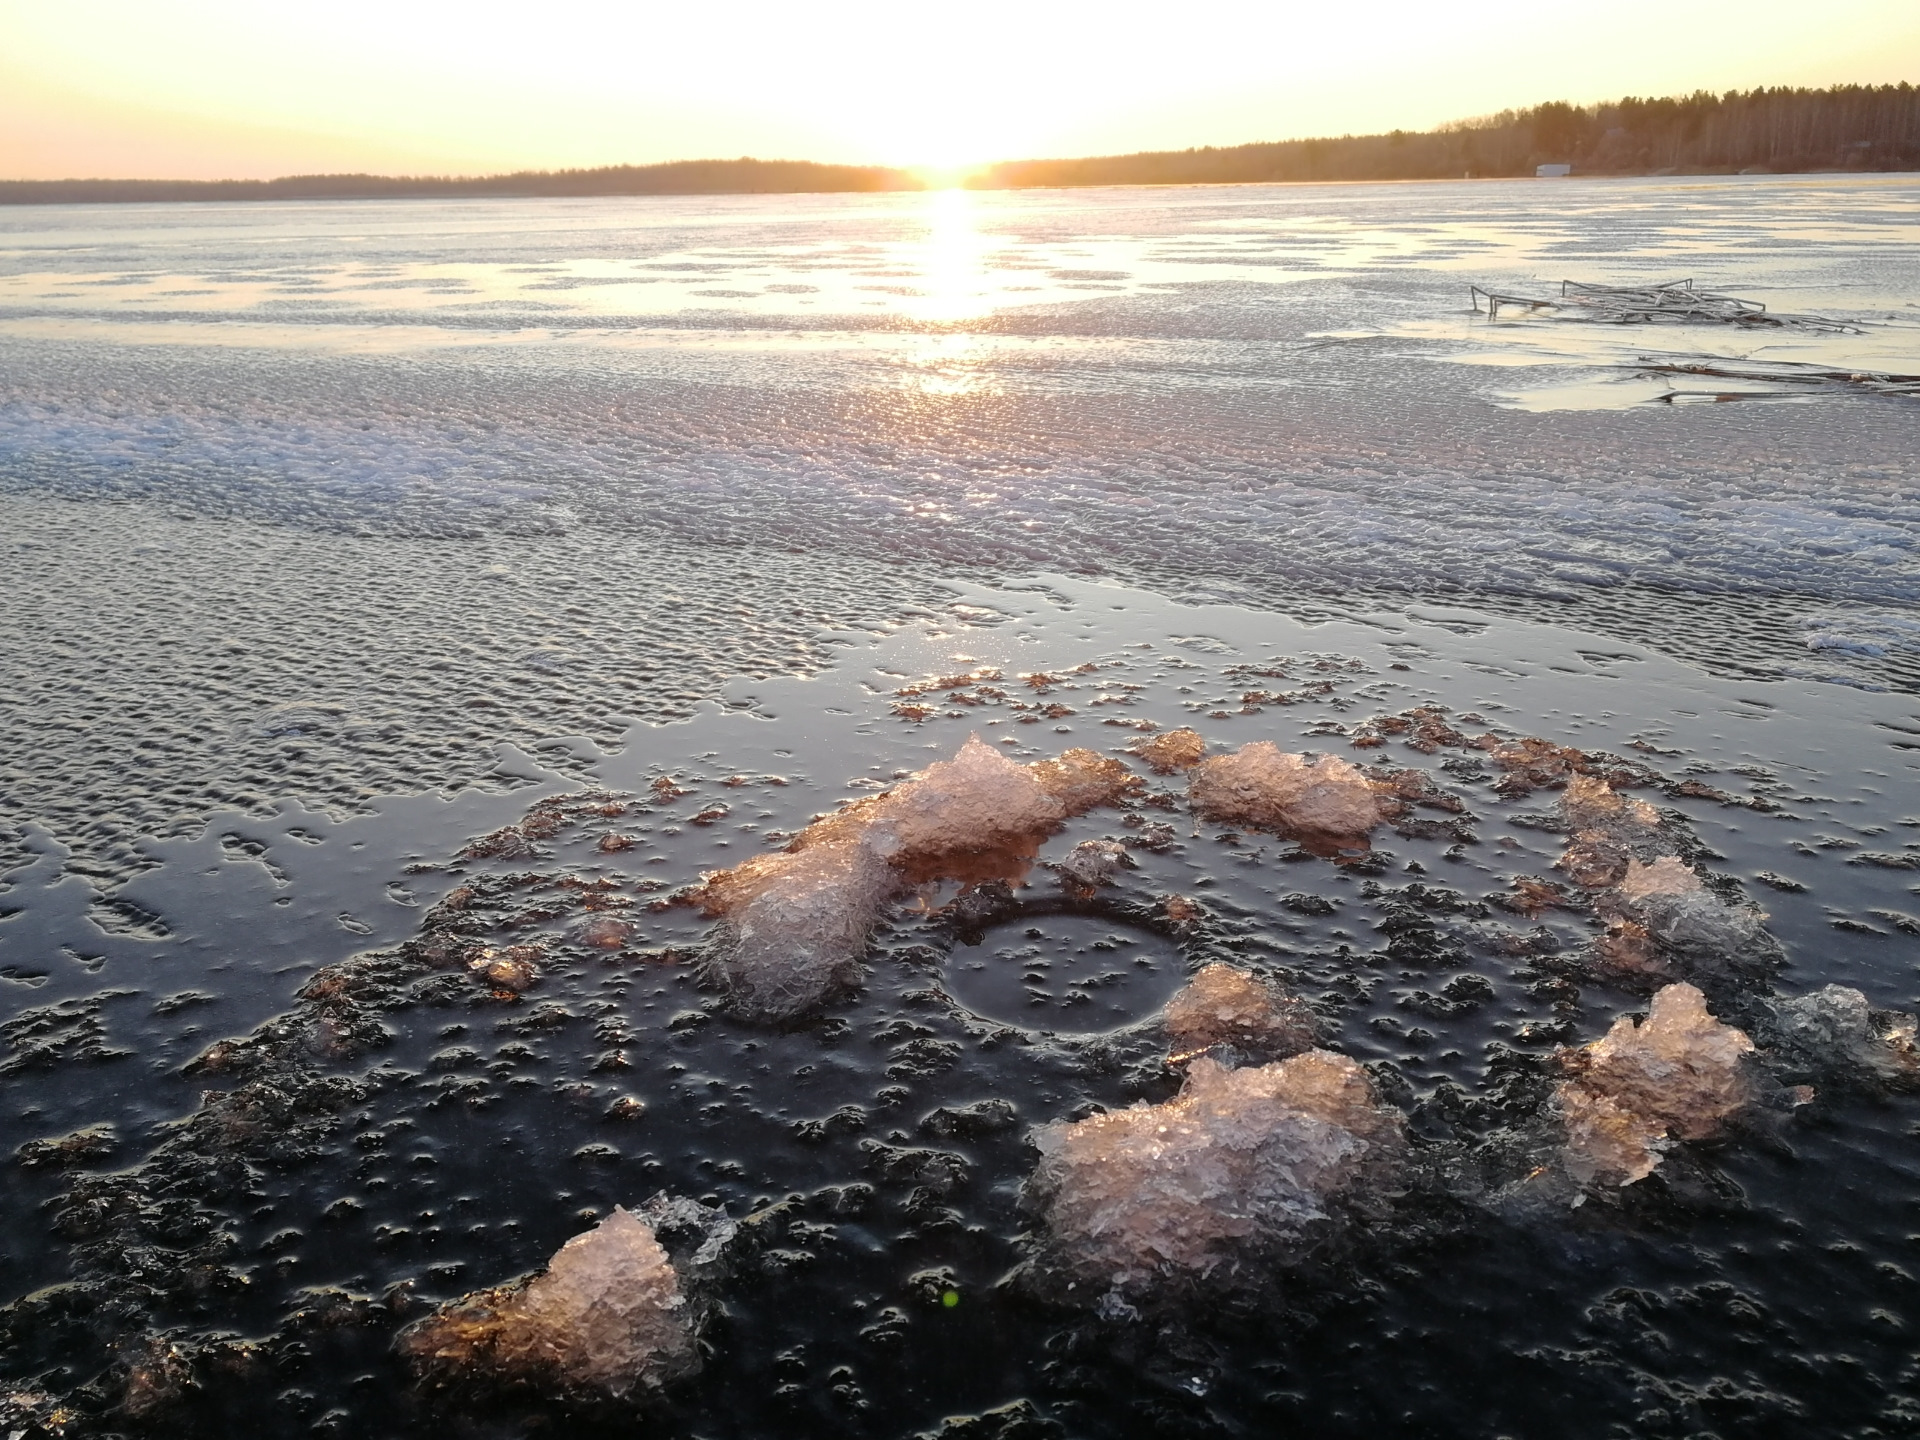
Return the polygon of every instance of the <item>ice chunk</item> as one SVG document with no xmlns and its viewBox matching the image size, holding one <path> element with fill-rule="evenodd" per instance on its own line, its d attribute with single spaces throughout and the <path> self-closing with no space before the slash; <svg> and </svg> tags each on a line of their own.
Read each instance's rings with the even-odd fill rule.
<svg viewBox="0 0 1920 1440">
<path fill-rule="evenodd" d="M 594 1228 L 567 1241 L 536 1278 L 462 1296 L 400 1333 L 398 1348 L 428 1385 L 440 1390 L 524 1386 L 563 1399 L 592 1402 L 640 1399 L 698 1368 L 697 1330 L 702 1310 L 692 1303 L 652 1224 L 626 1209 L 616 1208 Z"/>
<path fill-rule="evenodd" d="M 1034 768 L 1016 764 L 972 735 L 952 760 L 933 763 L 923 774 L 878 798 L 867 822 L 867 843 L 880 855 L 900 865 L 937 860 L 955 852 L 995 848 L 1012 840 L 1043 835 L 1065 818 L 1070 808 L 1048 790 Z"/>
<path fill-rule="evenodd" d="M 1642 968 L 1654 973 L 1664 966 L 1686 976 L 1706 978 L 1734 973 L 1761 974 L 1784 959 L 1779 943 L 1765 928 L 1766 914 L 1751 905 L 1726 903 L 1704 885 L 1698 874 L 1673 855 L 1664 855 L 1647 865 L 1630 859 L 1618 884 L 1601 898 L 1601 910 L 1613 923 L 1615 934 L 1633 938 L 1622 950 L 1639 954 Z"/>
<path fill-rule="evenodd" d="M 1698 875 L 1676 856 L 1664 855 L 1647 864 L 1629 860 L 1626 872 L 1616 887 L 1617 893 L 1630 902 L 1644 902 L 1656 897 L 1683 897 L 1701 892 L 1703 888 Z"/>
<path fill-rule="evenodd" d="M 737 875 L 716 897 L 724 918 L 706 947 L 702 968 L 735 1012 L 753 1020 L 778 1021 L 806 1012 L 852 981 L 880 908 L 897 887 L 897 877 L 887 862 L 857 837 L 751 862 L 753 874 Z"/>
<path fill-rule="evenodd" d="M 1294 836 L 1363 838 L 1383 820 L 1381 799 L 1360 769 L 1337 757 L 1322 756 L 1309 763 L 1302 755 L 1282 752 L 1270 741 L 1254 741 L 1235 752 L 1203 761 L 1190 772 L 1190 796 L 1195 810 L 1205 818 L 1226 823 L 1237 823 Z"/>
<path fill-rule="evenodd" d="M 1166 1022 L 1176 1056 L 1226 1045 L 1244 1057 L 1263 1060 L 1283 1059 L 1313 1048 L 1317 1039 L 1314 1018 L 1305 1004 L 1268 981 L 1232 966 L 1215 962 L 1203 967 L 1167 1005 Z"/>
<path fill-rule="evenodd" d="M 1145 761 L 1154 772 L 1163 775 L 1190 769 L 1205 757 L 1206 745 L 1200 734 L 1189 728 L 1183 727 L 1136 741 L 1129 749 Z"/>
<path fill-rule="evenodd" d="M 1920 1053 L 1916 1052 L 1916 1017 L 1903 1012 L 1874 1010 L 1863 991 L 1831 984 L 1807 995 L 1772 1002 L 1773 1022 L 1764 1038 L 1780 1062 L 1822 1076 L 1856 1075 L 1889 1082 L 1920 1080 Z"/>
<path fill-rule="evenodd" d="M 1071 748 L 1056 759 L 1035 762 L 1028 768 L 1042 789 L 1060 803 L 1067 815 L 1078 815 L 1102 805 L 1112 804 L 1126 794 L 1142 788 L 1142 782 L 1120 761 L 1083 748 Z"/>
<path fill-rule="evenodd" d="M 1578 773 L 1570 775 L 1560 803 L 1571 837 L 1559 864 L 1580 886 L 1596 890 L 1619 883 L 1633 861 L 1654 859 L 1672 845 L 1662 828 L 1659 813 L 1645 801 L 1617 794 L 1604 780 Z"/>
<path fill-rule="evenodd" d="M 1555 1089 L 1567 1126 L 1566 1169 L 1581 1183 L 1631 1184 L 1652 1173 L 1671 1137 L 1688 1140 L 1708 1139 L 1755 1096 L 1743 1059 L 1755 1048 L 1745 1032 L 1716 1020 L 1708 1011 L 1703 993 L 1689 983 L 1667 985 L 1654 994 L 1648 1019 L 1642 1025 L 1622 1016 L 1602 1039 L 1561 1056 L 1570 1076 Z"/>
<path fill-rule="evenodd" d="M 1102 840 L 1088 840 L 1075 845 L 1062 860 L 1053 867 L 1065 885 L 1072 889 L 1089 891 L 1111 883 L 1115 873 L 1124 868 L 1133 868 L 1135 863 L 1126 847 L 1118 842 Z"/>
<path fill-rule="evenodd" d="M 1089 1301 L 1105 1294 L 1121 1303 L 1166 1281 L 1201 1276 L 1249 1249 L 1283 1260 L 1333 1221 L 1335 1202 L 1398 1152 L 1399 1118 L 1379 1105 L 1364 1069 L 1347 1057 L 1317 1049 L 1274 1064 L 1231 1071 L 1205 1055 L 1193 1061 L 1180 1094 L 1164 1104 L 1135 1106 L 1079 1121 L 1042 1126 L 1035 1135 L 1042 1157 L 1029 1191 L 1045 1217 L 1040 1269 Z"/>
<path fill-rule="evenodd" d="M 808 827 L 784 853 L 758 857 L 727 871 L 709 873 L 691 898 L 722 921 L 706 949 L 703 967 L 734 1009 L 750 1018 L 779 1021 L 807 1011 L 852 977 L 881 908 L 897 892 L 919 881 L 940 877 L 1009 878 L 1029 864 L 1040 841 L 1069 815 L 1111 801 L 1140 782 L 1123 764 L 1080 749 L 1030 767 L 1016 764 L 972 735 L 952 760 L 942 761 L 892 790 L 849 807 Z"/>
</svg>

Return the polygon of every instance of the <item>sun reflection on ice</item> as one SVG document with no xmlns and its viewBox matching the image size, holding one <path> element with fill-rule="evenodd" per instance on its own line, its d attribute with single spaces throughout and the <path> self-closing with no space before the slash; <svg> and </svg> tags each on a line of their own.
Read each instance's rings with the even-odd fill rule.
<svg viewBox="0 0 1920 1440">
<path fill-rule="evenodd" d="M 927 191 L 924 210 L 926 227 L 920 259 L 920 296 L 911 307 L 915 319 L 940 326 L 956 326 L 985 315 L 994 308 L 986 239 L 977 225 L 977 195 L 958 186 Z M 924 337 L 911 356 L 908 384 L 928 396 L 962 396 L 979 392 L 986 380 L 980 368 L 986 349 L 981 336 L 960 329 Z"/>
</svg>

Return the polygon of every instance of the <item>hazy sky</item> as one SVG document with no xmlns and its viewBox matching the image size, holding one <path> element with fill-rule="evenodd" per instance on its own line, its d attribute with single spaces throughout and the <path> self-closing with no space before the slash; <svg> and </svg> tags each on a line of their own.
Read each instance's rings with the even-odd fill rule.
<svg viewBox="0 0 1920 1440">
<path fill-rule="evenodd" d="M 1705 0 L 1657 11 L 1604 0 L 1191 0 L 1181 5 L 1034 0 L 968 0 L 943 6 L 874 0 L 731 0 L 726 5 L 562 0 L 506 5 L 484 0 L 0 0 L 0 176 L 224 177 L 336 170 L 449 173 L 741 155 L 913 164 L 1100 153 L 1427 126 L 1549 99 L 1590 100 L 1760 85 L 1920 80 L 1920 0 Z"/>
</svg>

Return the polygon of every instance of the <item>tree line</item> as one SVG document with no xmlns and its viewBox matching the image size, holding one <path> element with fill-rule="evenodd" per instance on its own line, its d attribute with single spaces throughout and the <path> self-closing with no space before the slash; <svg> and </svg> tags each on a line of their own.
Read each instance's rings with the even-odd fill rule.
<svg viewBox="0 0 1920 1440">
<path fill-rule="evenodd" d="M 965 183 L 983 189 L 1111 185 L 1368 181 L 1525 176 L 1542 163 L 1569 163 L 1577 174 L 1607 175 L 1920 170 L 1920 88 L 1904 84 L 1806 89 L 1779 88 L 1662 98 L 1629 98 L 1589 107 L 1553 102 L 1436 129 L 1070 159 L 1014 161 L 987 167 Z M 496 197 L 876 192 L 924 189 L 925 181 L 909 170 L 743 158 L 471 177 L 296 176 L 264 181 L 151 181 L 127 180 L 0 181 L 0 203 L 281 200 L 447 196 Z"/>
<path fill-rule="evenodd" d="M 1819 90 L 1782 88 L 1652 99 L 1632 98 L 1586 107 L 1553 102 L 1422 133 L 1408 131 L 1079 159 L 1012 162 L 992 167 L 971 182 L 988 189 L 1039 186 L 1404 180 L 1531 175 L 1541 163 L 1571 163 L 1576 174 L 1721 174 L 1745 172 L 1883 171 L 1920 169 L 1920 89 L 1906 83 L 1883 86 L 1842 86 Z"/>
</svg>

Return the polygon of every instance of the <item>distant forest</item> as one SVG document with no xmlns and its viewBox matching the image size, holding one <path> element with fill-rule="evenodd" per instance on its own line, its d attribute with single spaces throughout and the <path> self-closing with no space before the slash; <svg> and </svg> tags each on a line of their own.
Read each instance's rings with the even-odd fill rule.
<svg viewBox="0 0 1920 1440">
<path fill-rule="evenodd" d="M 994 166 L 971 182 L 983 188 L 1107 185 L 1395 180 L 1529 176 L 1542 163 L 1571 163 L 1575 174 L 1617 175 L 1920 170 L 1920 89 L 1905 83 L 1896 86 L 1771 89 L 1659 99 L 1632 98 L 1585 108 L 1557 101 L 1422 133 L 1404 132 L 1081 159 L 1012 162 Z"/>
<path fill-rule="evenodd" d="M 986 168 L 966 182 L 975 189 L 1124 185 L 1368 181 L 1530 176 L 1540 163 L 1570 163 L 1578 175 L 1638 175 L 1920 170 L 1920 88 L 1904 84 L 1814 90 L 1781 88 L 1657 99 L 1633 98 L 1587 107 L 1555 102 L 1431 130 L 1086 158 L 1006 162 Z M 741 158 L 464 178 L 345 175 L 301 176 L 265 181 L 0 181 L 0 203 L 280 200 L 454 196 L 499 197 L 879 192 L 922 189 L 926 182 L 908 170 Z"/>
</svg>

